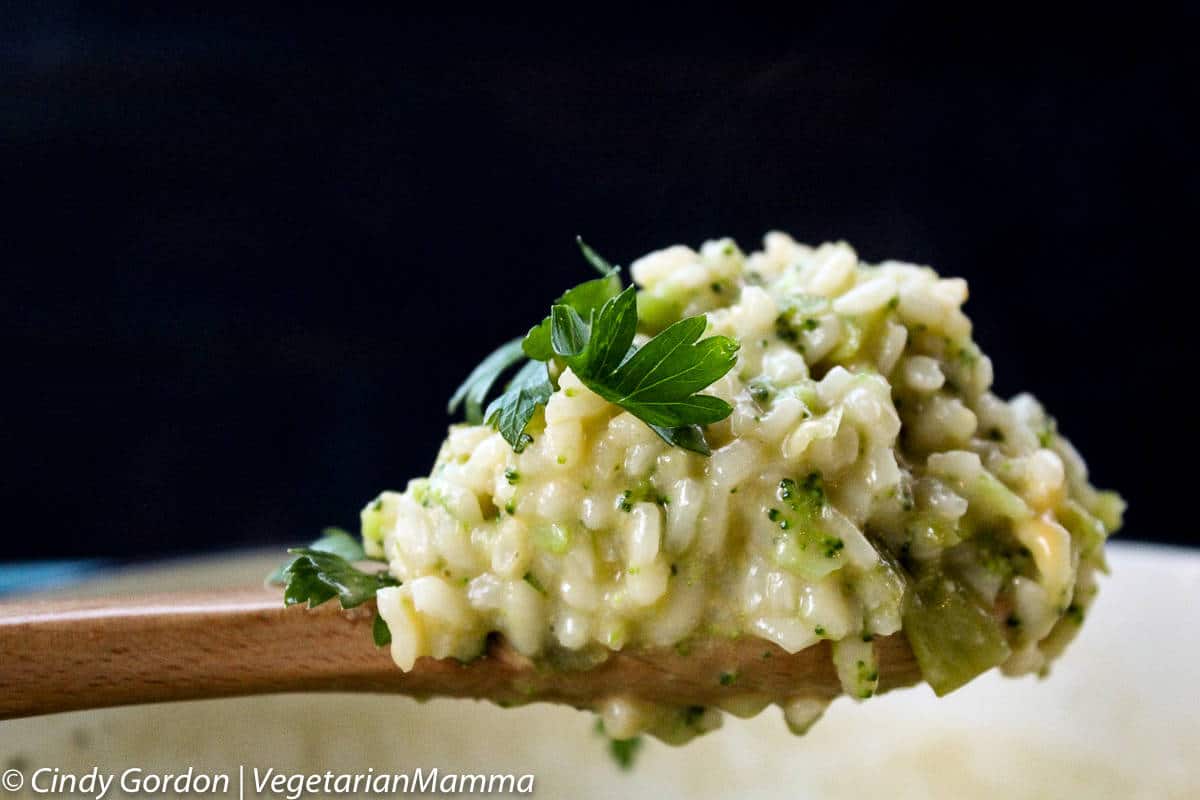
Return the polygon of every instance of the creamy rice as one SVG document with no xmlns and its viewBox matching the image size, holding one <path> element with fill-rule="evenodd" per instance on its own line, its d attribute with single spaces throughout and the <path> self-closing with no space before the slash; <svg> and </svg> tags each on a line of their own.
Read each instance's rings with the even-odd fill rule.
<svg viewBox="0 0 1200 800">
<path fill-rule="evenodd" d="M 877 677 L 870 638 L 904 629 L 916 573 L 950 577 L 995 618 L 1008 673 L 1040 672 L 1077 629 L 1103 565 L 1103 540 L 1120 525 L 1121 500 L 1091 488 L 1083 461 L 1031 395 L 1002 400 L 990 392 L 993 364 L 972 341 L 965 281 L 894 260 L 869 266 L 845 242 L 808 247 L 781 233 L 770 233 L 761 251 L 746 255 L 729 239 L 653 252 L 633 263 L 642 333 L 637 342 L 685 315 L 707 314 L 708 332 L 736 338 L 741 344 L 736 367 L 706 391 L 731 403 L 733 415 L 705 430 L 714 451 L 709 458 L 668 445 L 638 419 L 589 391 L 568 369 L 557 376 L 557 389 L 527 429 L 534 441 L 519 455 L 490 426 L 454 425 L 429 477 L 411 481 L 404 493 L 384 492 L 362 512 L 367 553 L 384 559 L 401 586 L 378 591 L 379 610 L 391 629 L 394 661 L 406 671 L 421 657 L 470 659 L 482 653 L 488 633 L 501 633 L 519 652 L 538 659 L 564 650 L 597 653 L 637 646 L 684 646 L 693 637 L 755 636 L 795 652 L 828 638 L 845 691 L 858 699 L 874 693 Z M 600 707 L 610 734 L 623 738 L 646 728 L 673 741 L 687 737 L 662 721 L 669 712 L 614 698 Z M 821 704 L 799 696 L 781 703 L 793 728 L 801 731 L 821 713 Z M 686 720 L 690 734 L 717 726 L 721 716 L 711 708 Z M 751 699 L 738 713 L 762 708 Z"/>
</svg>

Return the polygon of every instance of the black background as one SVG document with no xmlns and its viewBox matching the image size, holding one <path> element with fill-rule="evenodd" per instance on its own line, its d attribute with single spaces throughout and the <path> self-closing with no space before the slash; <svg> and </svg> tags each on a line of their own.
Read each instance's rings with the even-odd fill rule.
<svg viewBox="0 0 1200 800">
<path fill-rule="evenodd" d="M 1195 140 L 1183 117 L 1195 105 L 1194 14 L 1129 7 L 1118 16 L 1050 19 L 1045 11 L 1007 18 L 917 14 L 906 6 L 809 5 L 787 18 L 762 12 L 719 18 L 698 10 L 659 20 L 603 8 L 570 23 L 326 10 L 221 13 L 52 3 L 4 12 L 0 86 L 0 179 L 6 211 L 0 229 L 4 363 L 0 557 L 141 556 L 309 539 L 324 524 L 356 525 L 357 509 L 378 491 L 426 472 L 448 421 L 442 405 L 466 370 L 499 341 L 524 331 L 562 288 L 589 276 L 571 241 L 577 232 L 619 263 L 661 246 L 731 234 L 749 250 L 773 227 L 811 242 L 844 237 L 867 259 L 904 258 L 969 278 L 977 339 L 995 361 L 998 392 L 1036 391 L 1090 462 L 1097 484 L 1121 489 L 1132 504 L 1124 537 L 1193 543 L 1197 536 L 1177 507 L 1195 497 L 1190 461 L 1173 457 L 1196 443 L 1191 277 L 1195 270 Z"/>
</svg>

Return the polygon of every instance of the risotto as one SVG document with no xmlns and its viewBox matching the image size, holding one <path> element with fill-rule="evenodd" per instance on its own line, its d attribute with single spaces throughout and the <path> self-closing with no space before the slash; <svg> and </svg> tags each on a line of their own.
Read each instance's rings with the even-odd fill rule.
<svg viewBox="0 0 1200 800">
<path fill-rule="evenodd" d="M 1092 488 L 1084 462 L 1037 401 L 1026 393 L 1005 401 L 991 392 L 992 363 L 972 340 L 965 281 L 904 262 L 863 263 L 845 242 L 808 247 L 781 233 L 770 233 L 761 251 L 745 254 L 729 239 L 652 252 L 631 265 L 636 294 L 637 348 L 681 319 L 699 317 L 704 335 L 731 340 L 728 369 L 702 393 L 728 404 L 724 418 L 702 425 L 700 441 L 684 447 L 637 414 L 592 389 L 562 357 L 546 360 L 547 392 L 525 398 L 528 419 L 515 448 L 498 420 L 452 427 L 429 477 L 412 480 L 403 492 L 384 492 L 361 512 L 366 553 L 384 560 L 398 584 L 378 590 L 378 610 L 390 630 L 393 660 L 406 671 L 422 656 L 468 660 L 482 653 L 488 634 L 499 633 L 521 654 L 549 664 L 566 652 L 601 659 L 606 651 L 643 646 L 686 648 L 698 638 L 759 637 L 793 653 L 827 639 L 846 695 L 870 698 L 879 683 L 872 638 L 903 633 L 933 690 L 944 695 L 995 665 L 1012 674 L 1042 672 L 1078 629 L 1096 589 L 1105 538 L 1119 527 L 1123 504 L 1117 495 Z M 597 705 L 610 735 L 624 739 L 644 730 L 676 742 L 720 724 L 719 710 L 655 708 L 614 697 Z M 800 698 L 738 698 L 727 710 L 740 713 L 777 701 L 797 731 L 820 715 L 824 702 Z"/>
</svg>

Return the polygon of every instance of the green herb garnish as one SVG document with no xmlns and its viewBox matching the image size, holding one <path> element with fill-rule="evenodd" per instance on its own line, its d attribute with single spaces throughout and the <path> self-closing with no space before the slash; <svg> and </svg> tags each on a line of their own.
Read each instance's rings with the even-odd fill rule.
<svg viewBox="0 0 1200 800">
<path fill-rule="evenodd" d="M 305 603 L 312 609 L 336 597 L 344 609 L 354 608 L 374 598 L 378 589 L 401 584 L 385 571 L 363 571 L 353 563 L 367 558 L 360 542 L 342 529 L 331 528 L 324 531 L 322 537 L 305 548 L 295 548 L 288 551 L 294 558 L 268 577 L 268 582 L 283 584 L 285 604 L 290 606 Z M 373 637 L 379 647 L 391 642 L 391 634 L 385 621 L 377 615 L 373 625 Z"/>
<path fill-rule="evenodd" d="M 524 358 L 521 337 L 507 342 L 484 359 L 470 374 L 458 388 L 448 403 L 447 412 L 453 415 L 465 400 L 465 417 L 473 424 L 480 424 L 483 420 L 483 402 L 495 382 L 501 374 Z"/>
<path fill-rule="evenodd" d="M 307 602 L 310 609 L 336 597 L 344 609 L 354 608 L 374 598 L 378 588 L 400 585 L 398 581 L 385 572 L 369 572 L 361 570 L 339 556 L 326 552 L 305 548 L 289 549 L 290 554 L 298 556 L 286 569 L 285 601 L 288 606 Z"/>
<path fill-rule="evenodd" d="M 675 322 L 640 348 L 632 346 L 638 324 L 636 290 L 632 286 L 622 291 L 618 270 L 580 240 L 576 239 L 585 258 L 602 276 L 568 290 L 553 304 L 550 314 L 521 340 L 511 340 L 491 355 L 473 371 L 448 404 L 452 413 L 465 401 L 468 421 L 492 424 L 518 453 L 532 440 L 525 430 L 539 407 L 545 405 L 555 388 L 551 376 L 568 365 L 588 388 L 642 420 L 667 443 L 706 455 L 710 452 L 701 427 L 728 417 L 733 408 L 723 400 L 698 393 L 725 375 L 736 361 L 737 343 L 728 337 L 716 336 L 700 339 L 708 323 L 702 315 Z M 499 375 L 520 361 L 523 355 L 531 359 L 482 414 L 478 409 Z"/>
<path fill-rule="evenodd" d="M 497 429 L 517 453 L 521 452 L 533 440 L 525 431 L 537 408 L 546 404 L 554 389 L 550 381 L 546 365 L 539 361 L 530 361 L 515 375 L 503 394 L 491 402 L 484 415 L 484 421 Z"/>
<path fill-rule="evenodd" d="M 708 323 L 702 315 L 675 322 L 640 348 L 632 349 L 637 324 L 636 291 L 631 286 L 607 302 L 586 321 L 571 306 L 557 305 L 552 309 L 552 348 L 592 391 L 642 420 L 667 442 L 706 455 L 710 452 L 700 427 L 726 418 L 733 410 L 725 400 L 697 393 L 725 375 L 736 364 L 737 342 L 726 337 L 716 336 L 700 339 Z"/>
<path fill-rule="evenodd" d="M 360 540 L 341 528 L 329 527 L 322 530 L 322 536 L 310 544 L 307 549 L 328 553 L 338 556 L 347 561 L 361 561 L 367 558 Z M 287 572 L 297 559 L 292 559 L 282 565 L 267 577 L 267 583 L 283 585 L 287 583 Z"/>
<path fill-rule="evenodd" d="M 622 285 L 618 268 L 610 266 L 604 277 L 585 282 L 567 291 L 555 301 L 552 307 L 561 306 L 569 307 L 582 317 L 588 317 L 606 302 L 621 293 Z M 547 317 L 529 331 L 522 341 L 522 349 L 529 358 L 541 361 L 551 361 L 555 354 L 551 345 L 552 331 L 552 315 Z M 587 258 L 588 254 L 606 264 L 580 239 L 576 240 Z M 589 262 L 595 264 L 589 257 Z"/>
</svg>

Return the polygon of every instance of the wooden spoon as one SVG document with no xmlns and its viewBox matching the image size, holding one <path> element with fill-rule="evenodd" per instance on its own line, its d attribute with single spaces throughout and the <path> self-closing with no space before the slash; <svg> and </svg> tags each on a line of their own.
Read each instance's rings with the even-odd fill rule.
<svg viewBox="0 0 1200 800">
<path fill-rule="evenodd" d="M 750 637 L 697 641 L 684 655 L 672 648 L 630 649 L 614 652 L 596 666 L 552 670 L 517 653 L 501 639 L 493 636 L 485 655 L 468 663 L 422 657 L 407 674 L 396 667 L 387 648 L 377 648 L 372 641 L 373 604 L 344 612 L 333 601 L 315 609 L 285 607 L 278 587 L 232 593 L 179 595 L 81 601 L 40 601 L 0 605 L 0 719 L 118 705 L 284 692 L 336 691 L 475 698 L 515 704 L 537 701 L 559 702 L 580 708 L 595 708 L 608 697 L 621 696 L 680 705 L 709 705 L 741 695 L 760 693 L 774 698 L 799 697 L 832 698 L 841 692 L 827 641 L 790 655 L 774 644 Z M 875 639 L 880 665 L 880 692 L 920 681 L 918 666 L 903 635 Z M 734 685 L 722 686 L 721 673 L 736 673 Z"/>
</svg>

